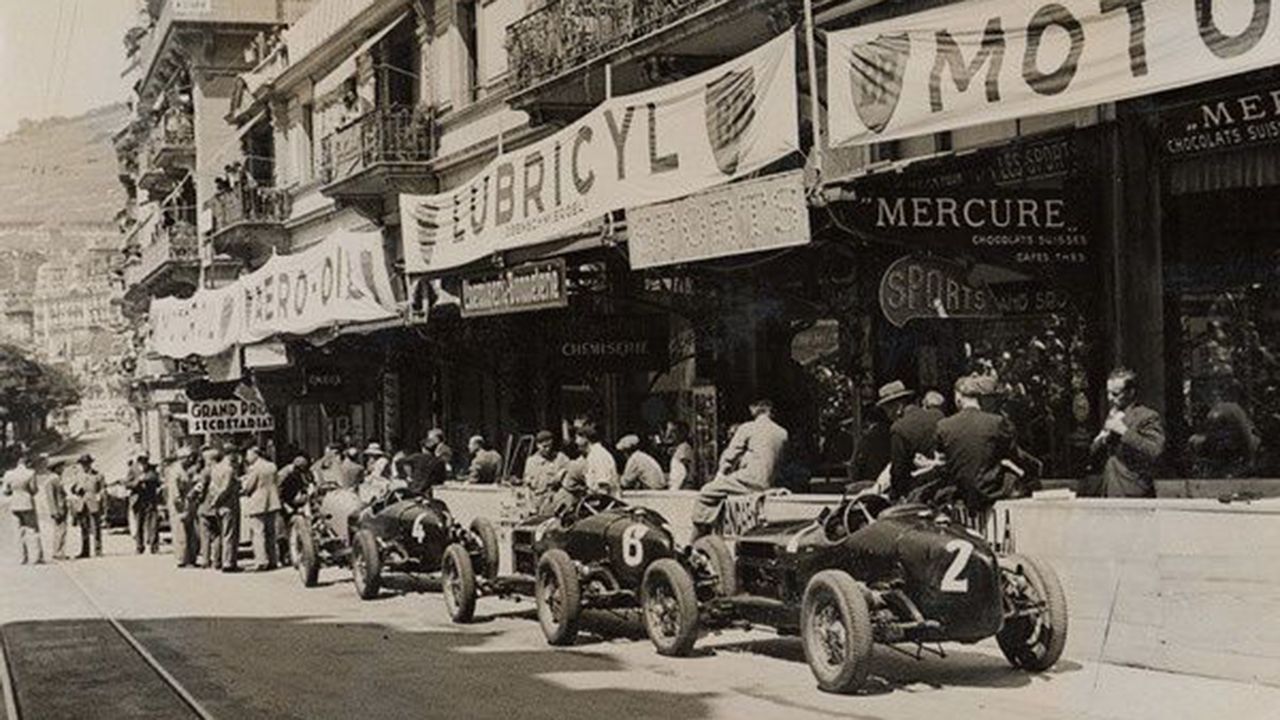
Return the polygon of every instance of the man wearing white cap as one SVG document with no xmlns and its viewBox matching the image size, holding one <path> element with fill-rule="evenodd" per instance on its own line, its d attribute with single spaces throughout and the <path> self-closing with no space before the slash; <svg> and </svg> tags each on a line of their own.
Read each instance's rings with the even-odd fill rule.
<svg viewBox="0 0 1280 720">
<path fill-rule="evenodd" d="M 656 459 L 640 448 L 640 440 L 637 435 L 631 434 L 623 437 L 616 444 L 617 449 L 626 459 L 624 469 L 619 483 L 623 489 L 666 489 L 668 485 L 666 477 Z"/>
</svg>

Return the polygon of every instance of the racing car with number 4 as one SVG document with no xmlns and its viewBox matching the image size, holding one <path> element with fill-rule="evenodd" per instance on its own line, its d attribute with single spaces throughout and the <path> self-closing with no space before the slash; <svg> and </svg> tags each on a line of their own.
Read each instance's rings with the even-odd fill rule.
<svg viewBox="0 0 1280 720">
<path fill-rule="evenodd" d="M 513 529 L 511 543 L 514 571 L 511 575 L 480 577 L 478 584 L 451 568 L 448 555 L 443 572 L 444 598 L 451 615 L 457 622 L 471 618 L 478 594 L 534 597 L 540 623 L 549 644 L 570 645 L 576 640 L 583 609 L 649 608 L 644 618 L 647 631 L 661 654 L 687 655 L 697 638 L 699 605 L 732 592 L 732 558 L 723 538 L 712 536 L 686 547 L 677 543 L 666 520 L 653 510 L 632 506 L 608 496 L 590 496 L 580 501 L 575 509 L 560 515 L 528 519 Z"/>
<path fill-rule="evenodd" d="M 865 495 L 845 500 L 837 509 L 824 509 L 815 520 L 764 524 L 738 537 L 731 591 L 703 606 L 703 621 L 712 626 L 744 622 L 772 627 L 784 634 L 800 634 L 807 660 L 822 690 L 848 693 L 860 688 L 867 676 L 873 643 L 973 643 L 994 636 L 1007 659 L 1016 667 L 1037 673 L 1051 668 L 1062 654 L 1068 627 L 1066 597 L 1052 568 L 1028 556 L 1000 554 L 978 534 L 954 522 L 947 514 L 922 503 L 891 506 L 882 496 Z M 677 612 L 674 624 L 682 627 L 697 610 L 683 605 L 650 607 L 644 612 Z M 649 594 L 645 602 L 660 603 L 660 596 Z"/>
</svg>

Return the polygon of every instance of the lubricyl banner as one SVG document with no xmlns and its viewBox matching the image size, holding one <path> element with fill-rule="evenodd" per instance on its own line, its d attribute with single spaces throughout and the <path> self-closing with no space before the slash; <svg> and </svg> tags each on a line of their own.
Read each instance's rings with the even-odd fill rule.
<svg viewBox="0 0 1280 720">
<path fill-rule="evenodd" d="M 1273 17 L 1273 0 L 1063 0 L 1049 3 L 1018 0 L 974 0 L 828 34 L 828 78 L 829 128 L 832 145 L 869 143 L 944 131 L 971 125 L 1078 108 L 1161 91 L 1280 63 L 1280 18 Z"/>
<path fill-rule="evenodd" d="M 157 353 L 174 358 L 215 355 L 237 345 L 257 342 L 282 334 L 305 334 L 336 323 L 380 320 L 395 317 L 395 302 L 384 258 L 381 234 L 343 231 L 298 254 L 273 256 L 264 266 L 229 285 L 213 290 L 200 290 L 190 299 L 160 298 L 151 301 L 152 347 Z"/>
<path fill-rule="evenodd" d="M 611 211 L 681 197 L 752 172 L 798 148 L 794 34 L 789 31 L 752 52 L 687 79 L 647 91 L 608 100 L 566 128 L 541 141 L 500 156 L 464 186 L 436 195 L 400 195 L 405 272 L 414 274 L 460 266 L 501 251 L 550 240 Z"/>
</svg>

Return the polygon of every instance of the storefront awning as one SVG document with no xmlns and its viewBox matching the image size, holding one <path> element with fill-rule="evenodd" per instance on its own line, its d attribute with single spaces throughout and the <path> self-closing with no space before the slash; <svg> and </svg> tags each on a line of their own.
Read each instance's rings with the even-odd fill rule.
<svg viewBox="0 0 1280 720">
<path fill-rule="evenodd" d="M 344 82 L 351 78 L 355 77 L 357 70 L 357 58 L 370 50 L 380 42 L 402 22 L 409 17 L 409 12 L 404 12 L 375 33 L 342 61 L 335 69 L 316 82 L 314 93 L 315 98 L 324 98 L 340 90 Z"/>
<path fill-rule="evenodd" d="M 1188 160 L 1172 163 L 1168 170 L 1169 191 L 1174 195 L 1180 195 L 1272 186 L 1280 186 L 1280 145 L 1268 146 L 1206 155 Z"/>
</svg>

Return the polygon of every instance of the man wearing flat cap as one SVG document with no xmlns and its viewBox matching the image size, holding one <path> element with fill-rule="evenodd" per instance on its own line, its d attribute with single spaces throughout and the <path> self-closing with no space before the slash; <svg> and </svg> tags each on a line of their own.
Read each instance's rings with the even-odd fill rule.
<svg viewBox="0 0 1280 720">
<path fill-rule="evenodd" d="M 933 454 L 936 444 L 937 425 L 944 417 L 942 412 L 935 408 L 924 409 L 914 402 L 915 394 L 900 381 L 893 381 L 879 388 L 877 406 L 882 408 L 891 421 L 890 434 L 889 496 L 895 500 L 904 497 L 914 489 L 915 481 L 913 473 L 916 469 L 916 455 L 929 456 Z"/>
<path fill-rule="evenodd" d="M 941 420 L 937 425 L 937 449 L 944 456 L 946 473 L 957 487 L 970 509 L 981 511 L 990 506 L 1003 492 L 999 487 L 1001 463 L 1016 456 L 1015 432 L 1011 424 L 1004 416 L 982 410 L 982 398 L 995 394 L 997 390 L 995 379 L 989 376 L 975 374 L 959 378 L 955 385 L 956 414 Z"/>
</svg>

